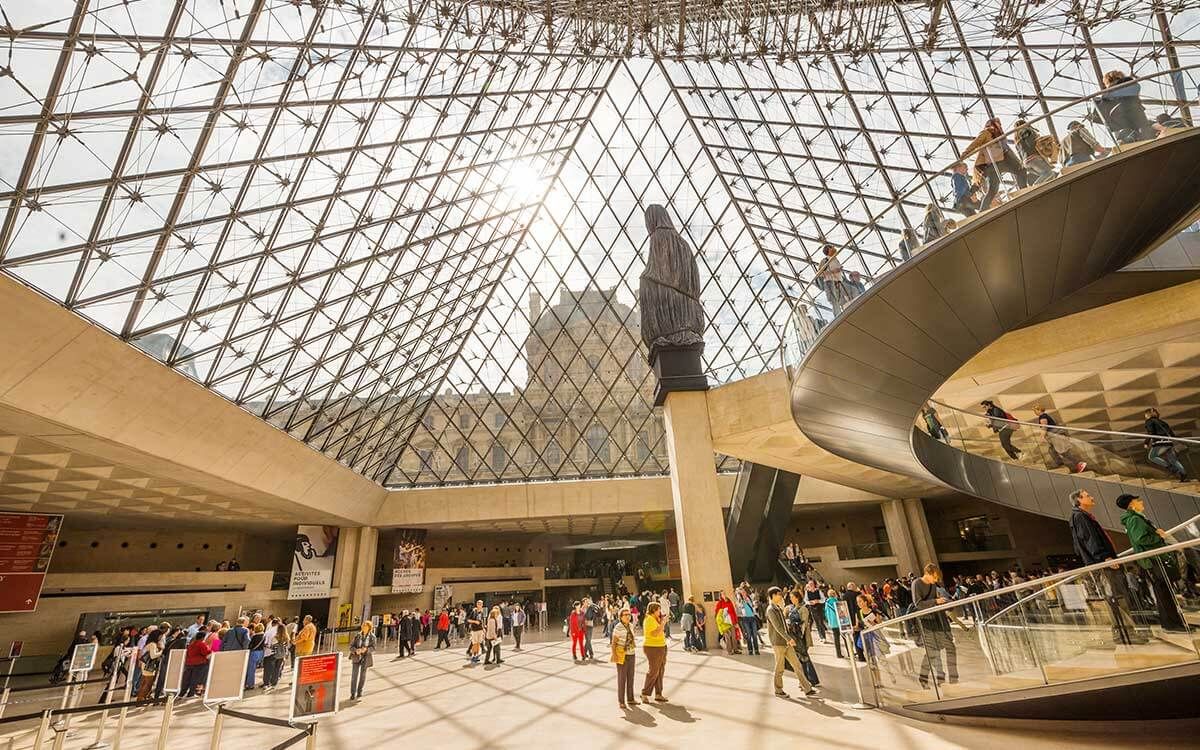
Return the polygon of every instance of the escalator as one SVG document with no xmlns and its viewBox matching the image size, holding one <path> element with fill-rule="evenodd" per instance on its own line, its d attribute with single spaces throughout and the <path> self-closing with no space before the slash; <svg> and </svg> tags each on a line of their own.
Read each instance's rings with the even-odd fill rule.
<svg viewBox="0 0 1200 750">
<path fill-rule="evenodd" d="M 801 476 L 786 471 L 744 461 L 737 479 L 726 524 L 726 532 L 732 578 L 735 583 L 745 580 L 755 582 L 772 581 L 776 575 L 779 550 L 782 548 Z"/>
</svg>

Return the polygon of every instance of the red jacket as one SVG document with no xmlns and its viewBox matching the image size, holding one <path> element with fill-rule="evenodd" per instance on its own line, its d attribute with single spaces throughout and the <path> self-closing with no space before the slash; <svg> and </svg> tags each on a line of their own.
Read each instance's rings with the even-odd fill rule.
<svg viewBox="0 0 1200 750">
<path fill-rule="evenodd" d="M 573 611 L 569 618 L 569 632 L 573 635 L 577 633 L 581 633 L 583 629 L 582 625 L 583 621 L 582 613 L 576 612 Z"/>
<path fill-rule="evenodd" d="M 736 609 L 733 604 L 732 600 L 722 597 L 715 606 L 715 610 L 719 611 L 723 609 L 728 611 L 731 624 L 737 626 L 738 619 Z"/>
<path fill-rule="evenodd" d="M 211 649 L 205 641 L 201 640 L 195 640 L 186 648 L 185 666 L 198 666 L 207 662 L 212 652 Z"/>
<path fill-rule="evenodd" d="M 450 628 L 450 619 L 447 613 L 443 611 L 439 614 L 436 628 L 440 631 L 448 631 Z"/>
</svg>

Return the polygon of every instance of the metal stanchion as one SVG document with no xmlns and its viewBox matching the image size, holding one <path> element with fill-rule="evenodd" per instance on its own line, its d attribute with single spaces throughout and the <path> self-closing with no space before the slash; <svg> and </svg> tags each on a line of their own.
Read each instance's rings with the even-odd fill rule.
<svg viewBox="0 0 1200 750">
<path fill-rule="evenodd" d="M 66 709 L 69 705 L 72 699 L 72 692 L 75 686 L 77 672 L 68 671 L 68 679 L 64 686 L 62 699 L 60 703 L 60 709 Z M 58 720 L 53 724 L 55 731 L 65 730 L 69 719 L 69 715 Z"/>
<path fill-rule="evenodd" d="M 122 694 L 121 703 L 129 703 L 132 687 L 132 677 L 134 673 L 134 662 L 138 657 L 138 649 L 131 649 L 129 655 L 129 660 L 125 685 Z M 127 714 L 128 710 L 128 706 L 123 706 L 120 710 L 115 734 L 112 745 L 113 750 L 119 750 Z"/>
<path fill-rule="evenodd" d="M 49 730 L 52 713 L 52 709 L 45 709 L 42 714 L 42 718 L 35 739 L 34 748 L 40 750 L 45 740 L 45 733 Z"/>
<path fill-rule="evenodd" d="M 0 695 L 0 717 L 3 717 L 6 705 L 8 704 L 11 691 L 7 685 L 6 685 Z"/>
<path fill-rule="evenodd" d="M 847 660 L 852 674 L 857 696 L 857 703 L 851 704 L 851 708 L 859 710 L 871 709 L 875 707 L 865 702 L 862 688 L 861 679 L 858 671 L 852 632 L 841 634 L 847 640 Z"/>
<path fill-rule="evenodd" d="M 210 746 L 210 750 L 219 750 L 220 740 L 224 717 L 222 711 L 222 706 L 218 706 L 213 727 L 213 731 Z"/>
<path fill-rule="evenodd" d="M 100 750 L 109 747 L 108 743 L 103 742 L 103 734 L 108 712 L 107 708 L 101 711 L 98 721 L 95 741 L 84 749 L 87 750 Z M 119 664 L 123 657 L 123 654 L 118 653 L 118 658 L 114 659 L 114 663 L 115 667 L 112 671 L 109 682 L 104 694 L 105 698 L 104 702 L 106 705 L 111 703 L 115 690 L 117 677 L 120 671 Z"/>
<path fill-rule="evenodd" d="M 169 730 L 176 695 L 173 693 L 168 695 L 164 707 L 162 720 L 156 750 L 166 750 Z"/>
<path fill-rule="evenodd" d="M 67 736 L 67 731 L 65 727 L 61 729 L 55 727 L 56 734 L 52 746 L 52 750 L 62 750 L 64 744 Z"/>
<path fill-rule="evenodd" d="M 4 679 L 4 690 L 8 691 L 10 679 L 16 662 L 19 657 L 9 657 L 8 667 Z"/>
<path fill-rule="evenodd" d="M 317 724 L 310 725 L 308 737 L 306 741 L 306 750 L 316 750 L 317 746 L 316 741 Z"/>
</svg>

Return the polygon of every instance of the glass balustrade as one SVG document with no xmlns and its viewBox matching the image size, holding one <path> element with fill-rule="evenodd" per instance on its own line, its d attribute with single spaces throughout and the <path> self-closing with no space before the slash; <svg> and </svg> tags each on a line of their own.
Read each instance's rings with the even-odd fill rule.
<svg viewBox="0 0 1200 750">
<path fill-rule="evenodd" d="M 858 560 L 893 556 L 893 551 L 889 541 L 867 543 L 837 546 L 838 555 L 841 560 Z"/>
<path fill-rule="evenodd" d="M 1197 639 L 1200 617 L 1194 585 L 1199 537 L 1192 537 L 1155 552 L 1123 557 L 1117 562 L 1027 582 L 1007 590 L 891 620 L 864 630 L 862 637 L 877 702 L 884 707 L 905 707 L 1088 679 L 1200 661 Z"/>
<path fill-rule="evenodd" d="M 915 421 L 918 429 L 960 450 L 991 459 L 1015 463 L 1062 474 L 1073 474 L 1156 489 L 1200 495 L 1200 481 L 1191 477 L 1183 482 L 1172 472 L 1152 461 L 1159 460 L 1173 467 L 1185 453 L 1200 452 L 1200 440 L 1185 437 L 1173 438 L 1168 443 L 1151 445 L 1149 436 L 1143 434 L 1073 428 L 1059 425 L 1051 427 L 1027 422 L 993 419 L 981 413 L 974 413 L 939 402 L 930 402 Z"/>
<path fill-rule="evenodd" d="M 982 197 L 986 191 L 974 169 L 975 153 L 939 167 L 930 164 L 929 176 L 897 197 L 895 201 L 868 217 L 860 230 L 840 245 L 831 241 L 832 257 L 822 254 L 812 257 L 812 278 L 793 308 L 786 327 L 782 351 L 783 364 L 790 374 L 801 362 L 824 328 L 866 291 L 935 242 L 1022 195 L 1080 169 L 1093 160 L 1076 162 L 1062 152 L 1054 164 L 1038 153 L 1025 154 L 1030 143 L 1026 129 L 1031 127 L 1036 136 L 1054 135 L 1059 145 L 1077 124 L 1100 146 L 1094 159 L 1105 159 L 1153 143 L 1150 129 L 1136 135 L 1126 131 L 1114 132 L 1090 120 L 1098 99 L 1119 90 L 1120 86 L 1058 106 L 1016 128 L 1011 125 L 1001 138 L 1026 168 L 1027 186 L 1022 189 L 1011 175 L 1004 175 L 997 188 L 997 196 L 987 209 L 955 201 L 952 175 L 957 164 L 966 164 L 965 176 L 973 183 L 973 193 Z M 1183 71 L 1200 69 L 1200 65 L 1189 65 L 1137 78 L 1143 103 L 1179 110 L 1200 102 L 1181 99 L 1174 82 Z M 1152 127 L 1154 136 L 1163 137 L 1187 128 L 1182 118 Z M 861 262 L 862 252 L 886 259 L 889 266 L 871 273 Z M 841 249 L 861 252 L 842 254 Z"/>
</svg>

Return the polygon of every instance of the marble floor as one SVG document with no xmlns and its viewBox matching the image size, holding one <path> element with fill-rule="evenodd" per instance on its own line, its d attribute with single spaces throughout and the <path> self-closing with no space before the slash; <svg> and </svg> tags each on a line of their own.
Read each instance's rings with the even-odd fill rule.
<svg viewBox="0 0 1200 750">
<path fill-rule="evenodd" d="M 343 701 L 341 712 L 320 722 L 316 739 L 318 748 L 522 748 L 614 748 L 626 746 L 665 748 L 768 748 L 783 747 L 924 750 L 1018 746 L 1023 750 L 1147 747 L 1147 736 L 1116 736 L 1103 726 L 1090 733 L 1060 733 L 942 725 L 905 719 L 879 710 L 853 710 L 854 689 L 846 662 L 836 660 L 831 646 L 817 645 L 814 656 L 823 684 L 818 699 L 803 699 L 793 680 L 786 684 L 792 698 L 774 697 L 770 687 L 772 655 L 730 657 L 720 653 L 685 654 L 679 641 L 672 641 L 667 664 L 667 704 L 642 705 L 623 713 L 615 703 L 614 667 L 604 661 L 578 664 L 571 659 L 569 644 L 556 632 L 527 640 L 524 651 L 516 652 L 506 643 L 503 665 L 468 665 L 460 647 L 436 652 L 424 644 L 415 657 L 396 659 L 393 653 L 379 653 L 360 702 Z M 172 750 L 210 748 L 214 714 L 193 699 L 176 708 L 167 745 Z M 266 750 L 296 734 L 295 730 L 229 718 L 224 723 L 221 747 Z M 130 712 L 120 748 L 155 748 L 162 711 L 156 708 Z M 253 691 L 233 709 L 272 718 L 286 718 L 288 690 Z M 95 722 L 78 722 L 64 748 L 84 748 L 95 739 Z M 15 750 L 33 747 L 32 736 L 7 736 L 0 730 L 0 749 Z M 1174 738 L 1167 733 L 1158 739 L 1178 748 L 1194 742 L 1194 736 Z M 115 722 L 110 717 L 105 739 L 111 741 Z"/>
</svg>

